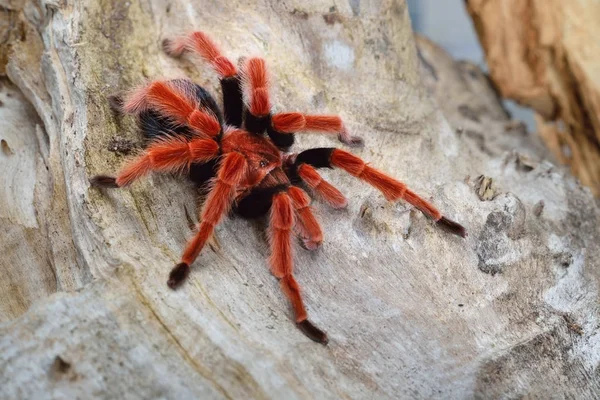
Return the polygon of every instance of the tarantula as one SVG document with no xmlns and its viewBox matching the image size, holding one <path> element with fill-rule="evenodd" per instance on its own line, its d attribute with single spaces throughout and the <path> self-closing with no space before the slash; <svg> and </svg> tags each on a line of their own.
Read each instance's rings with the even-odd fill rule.
<svg viewBox="0 0 600 400">
<path fill-rule="evenodd" d="M 195 32 L 162 43 L 166 53 L 176 58 L 186 53 L 198 56 L 211 65 L 220 78 L 223 98 L 223 114 L 209 92 L 191 81 L 183 79 L 155 81 L 134 90 L 124 97 L 116 96 L 108 98 L 114 110 L 137 116 L 139 127 L 148 140 L 146 148 L 114 177 L 99 175 L 90 179 L 93 186 L 108 188 L 124 187 L 151 172 L 187 173 L 193 182 L 208 193 L 201 210 L 199 225 L 194 236 L 188 243 L 178 264 L 171 270 L 167 284 L 172 290 L 183 283 L 190 271 L 191 266 L 212 234 L 215 227 L 232 206 L 237 214 L 246 218 L 261 217 L 269 212 L 270 267 L 292 305 L 297 325 L 311 340 L 327 344 L 327 334 L 308 321 L 299 286 L 293 275 L 292 237 L 296 234 L 307 249 L 314 250 L 322 243 L 323 233 L 310 207 L 311 199 L 301 187 L 307 188 L 332 207 L 343 208 L 348 202 L 341 192 L 323 179 L 316 170 L 320 168 L 339 168 L 375 187 L 390 201 L 405 200 L 435 221 L 437 225 L 464 238 L 467 232 L 461 225 L 446 218 L 431 204 L 408 189 L 406 185 L 375 169 L 353 154 L 336 148 L 314 148 L 295 153 L 289 152 L 297 132 L 316 131 L 337 134 L 340 141 L 349 145 L 361 145 L 361 139 L 350 135 L 339 116 L 310 115 L 299 113 L 272 113 L 268 89 L 268 77 L 265 61 L 260 58 L 241 59 L 240 71 L 228 58 L 224 57 L 214 42 L 204 32 Z"/>
</svg>

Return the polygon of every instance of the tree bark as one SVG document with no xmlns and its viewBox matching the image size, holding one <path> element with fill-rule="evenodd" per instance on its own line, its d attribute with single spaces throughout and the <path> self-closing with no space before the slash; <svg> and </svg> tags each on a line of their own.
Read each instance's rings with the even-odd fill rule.
<svg viewBox="0 0 600 400">
<path fill-rule="evenodd" d="M 600 2 L 592 0 L 578 0 L 574 1 L 546 0 L 523 1 L 515 0 L 468 0 L 467 6 L 485 53 L 491 77 L 503 97 L 512 99 L 535 110 L 538 132 L 554 155 L 563 163 L 569 165 L 573 173 L 598 196 L 600 192 L 600 77 L 600 27 L 597 22 L 600 17 Z"/>
<path fill-rule="evenodd" d="M 0 385 L 4 398 L 448 398 L 542 396 L 591 396 L 600 390 L 598 308 L 600 212 L 597 201 L 562 170 L 546 161 L 543 148 L 506 114 L 482 72 L 470 64 L 456 63 L 432 43 L 419 39 L 416 47 L 404 0 L 337 3 L 337 8 L 320 1 L 234 1 L 146 0 L 129 2 L 102 0 L 97 2 L 41 1 L 2 5 L 23 26 L 23 33 L 12 40 L 6 79 L 0 92 L 2 129 L 0 208 L 2 222 L 0 270 Z M 271 67 L 273 100 L 277 109 L 341 114 L 351 131 L 365 138 L 365 147 L 355 152 L 433 201 L 448 216 L 465 225 L 470 235 L 464 240 L 439 230 L 407 203 L 389 204 L 375 190 L 338 171 L 324 171 L 325 177 L 349 196 L 349 208 L 336 211 L 314 202 L 325 231 L 324 247 L 313 253 L 298 248 L 295 257 L 298 281 L 302 284 L 311 319 L 330 334 L 328 347 L 314 344 L 295 328 L 289 307 L 268 267 L 263 223 L 227 217 L 193 267 L 188 283 L 175 292 L 166 287 L 167 276 L 191 233 L 189 225 L 196 221 L 196 193 L 183 179 L 156 175 L 125 190 L 102 192 L 89 186 L 90 175 L 115 172 L 142 141 L 132 119 L 113 115 L 105 97 L 151 78 L 187 76 L 218 94 L 218 83 L 206 66 L 168 58 L 159 50 L 162 39 L 193 28 L 209 32 L 230 56 L 264 55 Z M 311 134 L 298 135 L 297 149 L 338 145 L 332 138 Z"/>
</svg>

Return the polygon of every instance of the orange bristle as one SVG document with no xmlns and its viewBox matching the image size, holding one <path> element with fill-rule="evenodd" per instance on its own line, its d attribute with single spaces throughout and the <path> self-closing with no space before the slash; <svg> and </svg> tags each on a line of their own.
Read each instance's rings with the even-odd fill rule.
<svg viewBox="0 0 600 400">
<path fill-rule="evenodd" d="M 442 214 L 431 204 L 410 190 L 406 190 L 404 194 L 404 200 L 413 205 L 422 212 L 430 217 L 435 221 L 441 220 L 439 219 L 442 218 Z"/>
<path fill-rule="evenodd" d="M 219 145 L 213 140 L 193 140 L 189 142 L 189 146 L 193 162 L 205 162 L 210 160 L 218 156 L 219 149 Z"/>
<path fill-rule="evenodd" d="M 407 187 L 402 183 L 371 167 L 365 164 L 360 158 L 342 150 L 337 149 L 332 152 L 331 159 L 332 165 L 339 167 L 362 180 L 370 184 L 382 192 L 386 199 L 391 200 L 396 200 L 401 199 Z"/>
<path fill-rule="evenodd" d="M 363 172 L 366 165 L 360 158 L 348 152 L 342 150 L 336 149 L 331 154 L 330 161 L 332 165 L 344 169 L 352 175 L 358 177 Z"/>
<path fill-rule="evenodd" d="M 218 178 L 226 184 L 233 185 L 240 181 L 246 173 L 246 167 L 247 163 L 245 158 L 239 153 L 230 153 L 230 155 L 226 158 L 226 162 L 224 162 L 219 172 Z"/>
<path fill-rule="evenodd" d="M 272 272 L 276 277 L 281 278 L 292 273 L 293 263 L 293 257 L 290 232 L 294 224 L 294 213 L 290 197 L 284 193 L 279 193 L 273 197 L 270 220 L 269 237 L 272 249 L 271 256 L 269 260 Z"/>
<path fill-rule="evenodd" d="M 359 177 L 363 180 L 381 191 L 385 198 L 390 201 L 398 200 L 402 198 L 406 190 L 406 185 L 369 166 L 367 165 Z"/>
<path fill-rule="evenodd" d="M 311 166 L 307 164 L 301 164 L 298 169 L 298 173 L 301 179 L 320 197 L 329 204 L 335 208 L 343 208 L 347 206 L 347 200 L 341 192 L 323 179 L 317 171 Z"/>
<path fill-rule="evenodd" d="M 147 93 L 148 95 L 148 86 L 144 85 L 137 88 L 133 90 L 126 94 L 125 98 L 122 105 L 122 112 L 130 114 L 138 114 L 144 111 L 148 108 Z"/>
<path fill-rule="evenodd" d="M 211 208 L 204 207 L 201 214 L 202 223 L 208 223 L 206 224 L 216 225 L 220 219 L 222 214 L 226 212 L 229 208 L 229 204 L 232 190 L 232 186 L 225 183 L 219 180 L 218 179 L 209 195 L 213 200 Z"/>
<path fill-rule="evenodd" d="M 276 131 L 284 133 L 292 133 L 297 132 L 303 130 L 306 124 L 305 118 L 303 114 L 299 113 L 282 113 L 272 116 L 272 122 L 273 126 Z"/>
<path fill-rule="evenodd" d="M 221 53 L 216 45 L 208 35 L 201 31 L 197 31 L 192 33 L 188 36 L 188 46 L 196 51 L 203 57 L 210 61 L 211 61 L 222 55 Z"/>
<path fill-rule="evenodd" d="M 204 223 L 200 226 L 199 230 L 192 240 L 187 244 L 186 249 L 184 253 L 181 258 L 182 263 L 189 265 L 191 265 L 197 257 L 204 246 L 207 240 L 211 237 L 213 230 L 214 226 L 208 223 Z"/>
<path fill-rule="evenodd" d="M 301 297 L 300 288 L 293 276 L 289 275 L 282 278 L 280 283 L 282 290 L 290 300 L 295 313 L 296 321 L 299 323 L 307 319 L 307 314 Z"/>
<path fill-rule="evenodd" d="M 203 32 L 197 31 L 185 36 L 181 36 L 174 39 L 167 39 L 163 41 L 163 48 L 166 53 L 173 57 L 179 57 L 185 52 L 192 52 L 197 54 L 212 65 L 212 66 L 221 78 L 230 77 L 237 74 L 237 70 L 234 64 L 228 59 L 222 55 L 217 45 L 213 42 L 211 38 Z"/>
<path fill-rule="evenodd" d="M 245 174 L 247 164 L 244 157 L 239 153 L 229 153 L 223 160 L 220 166 L 215 183 L 206 200 L 202 210 L 199 230 L 195 236 L 187 245 L 181 260 L 185 264 L 191 265 L 197 257 L 208 239 L 212 234 L 214 228 L 229 209 L 234 196 L 236 187 Z"/>
<path fill-rule="evenodd" d="M 164 141 L 158 142 L 152 145 L 148 150 L 148 155 L 152 163 L 152 167 L 155 169 L 176 172 L 180 172 L 188 168 L 191 163 L 190 149 L 187 141 L 180 139 L 170 139 Z"/>
<path fill-rule="evenodd" d="M 188 125 L 195 130 L 200 133 L 205 134 L 211 137 L 216 136 L 221 130 L 221 126 L 219 122 L 212 112 L 206 110 L 202 111 L 196 109 L 189 115 L 188 120 Z"/>
<path fill-rule="evenodd" d="M 116 180 L 117 185 L 120 187 L 126 186 L 128 185 L 137 179 L 144 176 L 150 172 L 152 168 L 152 163 L 150 158 L 147 154 L 133 160 L 119 175 Z"/>
<path fill-rule="evenodd" d="M 212 64 L 215 70 L 220 77 L 225 78 L 234 76 L 237 74 L 237 70 L 234 64 L 228 59 L 226 57 L 220 56 L 213 60 Z"/>
<path fill-rule="evenodd" d="M 328 132 L 333 132 L 340 133 L 343 129 L 343 124 L 341 118 L 338 116 L 316 115 L 305 115 L 306 124 L 304 130 L 310 130 Z"/>
<path fill-rule="evenodd" d="M 290 230 L 293 226 L 294 222 L 294 218 L 292 204 L 290 197 L 284 193 L 279 193 L 273 197 L 272 209 L 271 214 L 271 226 L 276 229 L 285 230 Z"/>
<path fill-rule="evenodd" d="M 250 111 L 253 115 L 258 116 L 262 116 L 270 114 L 270 106 L 268 90 L 265 88 L 260 88 L 253 91 L 251 96 L 250 105 Z"/>
<path fill-rule="evenodd" d="M 246 64 L 245 74 L 249 84 L 253 89 L 262 88 L 266 88 L 268 85 L 268 78 L 265 60 L 261 58 L 250 58 Z"/>
<path fill-rule="evenodd" d="M 338 209 L 345 208 L 348 204 L 347 200 L 343 194 L 337 189 L 333 186 L 327 182 L 323 180 L 315 189 L 316 193 L 321 196 L 321 198 L 333 207 Z"/>
<path fill-rule="evenodd" d="M 270 103 L 268 89 L 268 75 L 265 61 L 260 58 L 251 58 L 245 63 L 244 74 L 244 79 L 249 90 L 249 107 L 252 114 L 256 116 L 263 116 L 270 113 Z"/>
<path fill-rule="evenodd" d="M 148 89 L 147 98 L 148 103 L 159 111 L 163 116 L 172 118 L 177 122 L 183 124 L 187 123 L 188 116 L 194 111 L 196 105 L 191 102 L 189 98 L 179 91 L 176 87 L 165 82 L 158 81 L 153 83 L 152 83 Z"/>
<path fill-rule="evenodd" d="M 293 186 L 288 189 L 288 194 L 292 200 L 296 208 L 302 208 L 306 207 L 310 205 L 310 197 L 301 189 L 297 187 Z"/>
<path fill-rule="evenodd" d="M 293 186 L 288 189 L 288 193 L 292 200 L 298 216 L 298 221 L 307 235 L 308 239 L 318 246 L 322 241 L 323 237 L 321 228 L 310 207 L 310 197 L 300 188 Z"/>
<path fill-rule="evenodd" d="M 187 48 L 197 52 L 202 57 L 211 63 L 216 72 L 222 77 L 229 77 L 237 74 L 237 69 L 233 63 L 222 55 L 217 45 L 213 42 L 211 38 L 203 32 L 197 31 L 199 32 L 194 32 L 188 36 L 187 43 Z"/>
</svg>

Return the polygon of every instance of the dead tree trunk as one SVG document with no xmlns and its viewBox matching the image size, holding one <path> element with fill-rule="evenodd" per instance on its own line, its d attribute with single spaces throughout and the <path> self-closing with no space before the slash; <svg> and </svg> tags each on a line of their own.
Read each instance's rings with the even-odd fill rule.
<svg viewBox="0 0 600 400">
<path fill-rule="evenodd" d="M 11 41 L 0 48 L 11 51 L 1 91 L 0 230 L 0 386 L 3 398 L 455 398 L 539 395 L 591 396 L 599 390 L 598 270 L 600 209 L 592 196 L 559 168 L 543 161 L 543 153 L 505 113 L 482 73 L 471 65 L 455 62 L 432 44 L 422 40 L 416 48 L 404 0 L 338 2 L 265 0 L 216 2 L 181 0 L 102 1 L 40 0 L 24 4 L 2 1 Z M 216 76 L 190 63 L 170 59 L 160 52 L 161 39 L 190 29 L 202 29 L 216 37 L 232 58 L 262 53 L 271 65 L 273 100 L 280 109 L 339 113 L 367 145 L 357 154 L 409 184 L 467 227 L 470 235 L 465 240 L 445 234 L 407 204 L 388 204 L 378 193 L 337 170 L 323 173 L 349 196 L 349 208 L 338 212 L 316 203 L 326 236 L 323 248 L 313 254 L 298 248 L 295 259 L 311 317 L 331 335 L 328 347 L 313 344 L 295 328 L 285 299 L 267 268 L 264 225 L 229 217 L 195 264 L 189 281 L 177 292 L 166 287 L 167 272 L 176 261 L 195 220 L 196 196 L 190 185 L 170 176 L 154 176 L 128 189 L 103 193 L 88 185 L 92 174 L 115 171 L 142 142 L 132 120 L 113 116 L 105 97 L 150 78 L 188 76 L 217 93 Z M 308 134 L 300 136 L 298 148 L 338 145 L 333 139 Z"/>
<path fill-rule="evenodd" d="M 467 5 L 486 55 L 491 77 L 502 95 L 534 109 L 539 133 L 552 152 L 561 162 L 570 166 L 572 172 L 599 197 L 600 193 L 600 82 L 598 78 L 600 69 L 600 27 L 598 23 L 600 16 L 600 5 L 599 1 L 581 0 L 576 1 L 544 0 L 523 1 L 517 0 L 468 0 Z"/>
</svg>

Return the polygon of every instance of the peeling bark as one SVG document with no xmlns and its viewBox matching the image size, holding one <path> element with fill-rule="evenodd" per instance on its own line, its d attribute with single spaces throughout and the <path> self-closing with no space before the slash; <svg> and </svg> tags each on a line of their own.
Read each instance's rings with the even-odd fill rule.
<svg viewBox="0 0 600 400">
<path fill-rule="evenodd" d="M 11 279 L 0 290 L 0 383 L 4 398 L 447 398 L 543 396 L 591 397 L 600 390 L 598 310 L 600 211 L 597 201 L 560 168 L 546 161 L 543 147 L 507 115 L 482 72 L 470 64 L 455 62 L 433 44 L 413 37 L 404 0 L 338 3 L 336 9 L 319 1 L 194 2 L 187 0 L 126 2 L 105 0 L 97 2 L 29 1 L 19 13 L 29 32 L 22 41 L 13 42 L 7 72 L 11 82 L 0 89 L 0 99 L 15 90 L 22 93 L 0 111 L 7 115 L 32 115 L 0 132 L 14 155 L 0 154 L 3 171 L 15 155 L 28 180 L 15 187 L 0 186 L 3 225 L 0 270 Z M 349 196 L 348 210 L 333 210 L 317 202 L 315 206 L 326 233 L 323 248 L 313 254 L 298 247 L 295 259 L 311 319 L 330 334 L 328 347 L 314 344 L 295 328 L 289 307 L 267 265 L 264 224 L 227 217 L 195 264 L 188 282 L 176 292 L 167 288 L 167 276 L 191 233 L 188 220 L 196 221 L 196 193 L 184 180 L 157 174 L 127 190 L 101 192 L 88 185 L 90 175 L 115 171 L 128 157 L 115 149 L 115 141 L 140 146 L 141 138 L 130 119 L 113 116 L 105 97 L 149 78 L 189 76 L 215 93 L 219 84 L 206 67 L 167 58 L 160 50 L 161 39 L 194 27 L 211 33 L 232 58 L 263 53 L 271 67 L 274 104 L 280 109 L 340 113 L 351 131 L 365 138 L 365 147 L 356 154 L 399 178 L 466 226 L 470 236 L 464 240 L 444 233 L 406 203 L 388 204 L 378 193 L 339 171 L 325 171 L 324 176 Z M 339 145 L 331 138 L 303 133 L 296 148 Z M 491 178 L 494 195 L 479 199 L 477 177 Z M 13 201 L 28 192 L 28 202 Z"/>
<path fill-rule="evenodd" d="M 600 192 L 600 67 L 600 41 L 600 28 L 597 22 L 600 17 L 600 2 L 585 0 L 568 1 L 469 0 L 467 6 L 485 53 L 491 76 L 503 97 L 512 99 L 535 110 L 539 134 L 552 152 L 561 162 L 570 166 L 572 172 L 598 196 Z"/>
</svg>

